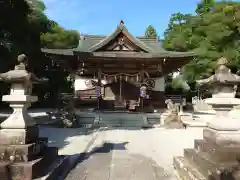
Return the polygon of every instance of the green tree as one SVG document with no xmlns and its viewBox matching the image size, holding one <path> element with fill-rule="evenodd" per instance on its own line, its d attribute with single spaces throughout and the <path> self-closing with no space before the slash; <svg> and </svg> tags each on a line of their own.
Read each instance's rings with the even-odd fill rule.
<svg viewBox="0 0 240 180">
<path fill-rule="evenodd" d="M 145 32 L 145 36 L 148 37 L 157 37 L 157 33 L 155 28 L 151 25 L 150 25 L 146 28 Z"/>
<path fill-rule="evenodd" d="M 0 11 L 0 55 L 1 53 L 0 60 L 1 65 L 0 67 L 0 71 L 6 71 L 7 69 L 13 65 L 16 52 L 19 50 L 25 39 L 24 34 L 25 36 L 26 27 L 28 24 L 28 14 L 30 13 L 30 9 L 28 5 L 25 1 L 21 0 L 17 1 L 5 1 L 1 2 Z"/>
<path fill-rule="evenodd" d="M 59 84 L 63 83 L 65 77 L 57 78 L 53 75 L 51 75 L 55 73 L 46 73 L 49 72 L 45 70 L 46 65 L 50 64 L 50 61 L 44 55 L 41 51 L 41 48 L 43 44 L 48 47 L 56 48 L 60 47 L 62 48 L 66 48 L 75 46 L 78 41 L 78 34 L 74 31 L 69 31 L 62 28 L 55 22 L 47 18 L 47 16 L 43 13 L 46 8 L 44 4 L 41 0 L 6 0 L 1 2 L 0 9 L 0 55 L 1 53 L 0 60 L 1 65 L 0 68 L 0 72 L 4 72 L 8 70 L 13 67 L 16 62 L 16 58 L 18 54 L 24 53 L 28 56 L 29 62 L 29 70 L 33 71 L 38 76 L 46 76 L 53 82 L 59 81 L 58 85 Z M 0 84 L 1 91 L 0 94 L 5 93 L 9 90 L 4 84 Z M 47 41 L 47 42 L 41 39 L 45 34 L 50 35 L 54 37 Z M 40 91 L 38 87 L 37 94 L 43 94 L 45 90 Z M 54 89 L 53 85 L 49 84 L 49 90 Z M 58 44 L 63 40 L 62 44 L 58 46 Z M 60 69 L 59 72 L 63 72 Z M 42 96 L 40 95 L 40 100 Z"/>
<path fill-rule="evenodd" d="M 77 46 L 79 41 L 79 37 L 80 37 L 78 32 L 74 30 L 66 30 L 57 24 L 53 22 L 52 24 L 52 28 L 49 32 L 42 34 L 41 39 L 42 47 L 47 48 L 53 48 L 51 49 L 60 48 L 73 48 Z"/>
<path fill-rule="evenodd" d="M 46 8 L 44 4 L 41 0 L 19 0 L 17 1 L 2 1 L 0 8 L 0 54 L 1 52 L 0 62 L 2 65 L 0 68 L 0 72 L 6 71 L 16 63 L 16 56 L 21 53 L 25 53 L 29 58 L 29 64 L 31 69 L 38 73 L 45 74 L 42 71 L 46 65 L 45 66 L 47 60 L 41 52 L 41 47 L 62 48 L 67 48 L 76 46 L 78 42 L 79 36 L 76 31 L 70 31 L 60 27 L 57 23 L 49 19 L 44 13 Z"/>
<path fill-rule="evenodd" d="M 196 52 L 197 56 L 192 62 L 187 65 L 181 70 L 183 76 L 189 83 L 201 78 L 209 76 L 213 73 L 217 58 L 224 56 L 230 60 L 230 65 L 235 69 L 240 69 L 240 2 L 227 2 L 225 1 L 221 2 L 207 1 L 205 0 L 198 4 L 196 9 L 197 15 L 186 15 L 178 13 L 174 14 L 170 20 L 169 26 L 165 33 L 164 47 L 169 50 L 180 51 L 188 51 L 193 50 Z"/>
<path fill-rule="evenodd" d="M 211 12 L 213 9 L 213 5 L 214 7 L 215 0 L 202 0 L 201 2 L 197 4 L 196 13 L 200 15 L 206 13 Z"/>
</svg>

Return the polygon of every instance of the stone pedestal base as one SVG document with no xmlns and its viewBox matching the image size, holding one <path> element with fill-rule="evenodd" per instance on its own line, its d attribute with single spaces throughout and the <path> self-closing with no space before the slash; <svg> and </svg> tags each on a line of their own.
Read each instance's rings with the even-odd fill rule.
<svg viewBox="0 0 240 180">
<path fill-rule="evenodd" d="M 47 146 L 48 141 L 47 138 L 42 138 L 38 137 L 38 127 L 31 127 L 33 128 L 21 129 L 4 129 L 0 130 L 0 180 L 31 180 L 40 178 L 45 176 L 45 179 L 52 180 L 56 180 L 63 170 L 68 165 L 67 157 L 62 156 L 58 156 L 58 152 L 57 148 Z"/>
<path fill-rule="evenodd" d="M 0 145 L 2 144 L 11 145 L 15 144 L 17 145 L 21 145 L 34 142 L 35 141 L 38 139 L 38 134 L 39 132 L 38 127 L 29 127 L 31 128 L 21 129 L 0 129 Z"/>
<path fill-rule="evenodd" d="M 240 131 L 231 131 L 227 130 L 225 131 L 221 131 L 209 128 L 207 128 L 203 130 L 203 135 L 204 139 L 209 140 L 207 141 L 212 142 L 219 145 L 224 146 L 240 145 Z"/>
<path fill-rule="evenodd" d="M 184 157 L 174 157 L 174 166 L 178 175 L 180 179 L 189 180 L 239 180 L 240 165 L 238 160 L 240 156 L 240 143 L 232 141 L 229 141 L 234 133 L 235 133 L 236 137 L 239 137 L 239 132 L 223 132 L 208 128 L 203 131 L 204 139 L 202 140 L 195 140 L 195 145 L 194 149 L 184 149 Z M 227 139 L 226 137 L 227 133 L 229 135 Z"/>
</svg>

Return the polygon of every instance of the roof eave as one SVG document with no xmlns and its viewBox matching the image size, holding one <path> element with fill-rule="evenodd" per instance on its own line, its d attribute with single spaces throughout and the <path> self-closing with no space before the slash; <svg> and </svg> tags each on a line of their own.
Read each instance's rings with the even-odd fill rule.
<svg viewBox="0 0 240 180">
<path fill-rule="evenodd" d="M 48 54 L 58 55 L 73 56 L 74 55 L 73 50 L 74 49 L 51 49 L 41 48 L 41 52 Z"/>
</svg>

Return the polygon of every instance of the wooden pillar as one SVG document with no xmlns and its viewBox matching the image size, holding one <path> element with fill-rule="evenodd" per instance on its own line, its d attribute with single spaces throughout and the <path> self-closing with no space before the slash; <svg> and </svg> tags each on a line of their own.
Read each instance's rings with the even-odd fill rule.
<svg viewBox="0 0 240 180">
<path fill-rule="evenodd" d="M 119 81 L 119 97 L 120 95 L 119 101 L 122 102 L 122 76 L 120 74 Z"/>
<path fill-rule="evenodd" d="M 97 73 L 97 79 L 98 77 L 97 85 L 99 89 L 100 93 L 100 96 L 98 96 L 98 107 L 97 107 L 99 111 L 100 107 L 101 103 L 100 105 L 101 99 L 101 92 L 102 94 L 101 89 L 101 79 L 102 71 L 99 65 L 98 64 Z"/>
<path fill-rule="evenodd" d="M 144 70 L 141 70 L 140 73 L 140 83 L 142 84 L 144 81 Z"/>
</svg>

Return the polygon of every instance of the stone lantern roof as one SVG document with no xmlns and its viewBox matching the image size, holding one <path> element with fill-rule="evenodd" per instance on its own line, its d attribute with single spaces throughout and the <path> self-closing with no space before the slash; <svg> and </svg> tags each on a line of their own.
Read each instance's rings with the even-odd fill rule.
<svg viewBox="0 0 240 180">
<path fill-rule="evenodd" d="M 232 73 L 231 71 L 232 70 L 227 67 L 228 63 L 228 60 L 226 58 L 222 57 L 223 58 L 218 59 L 217 63 L 217 67 L 215 71 L 214 75 L 210 76 L 210 77 L 205 79 L 199 80 L 197 82 L 200 86 L 203 85 L 211 85 L 215 84 L 222 85 L 235 85 L 240 83 L 240 76 L 237 75 Z"/>
</svg>

